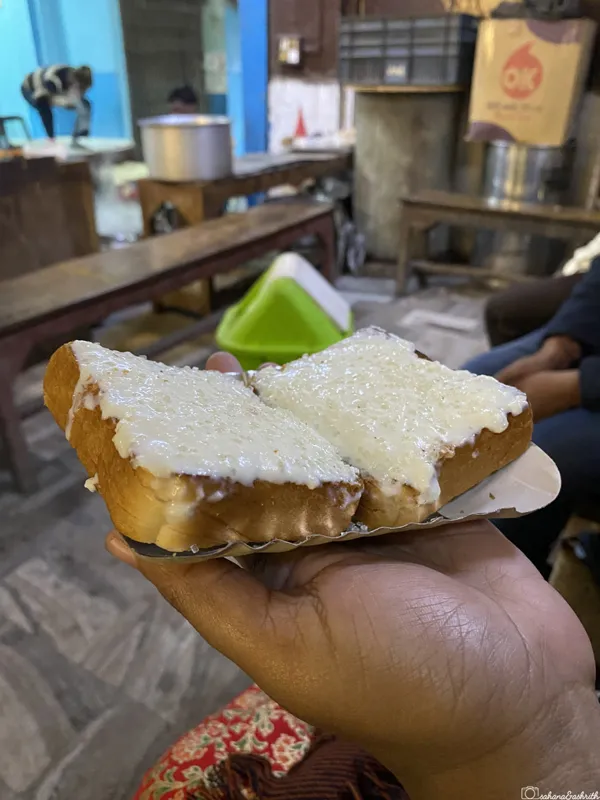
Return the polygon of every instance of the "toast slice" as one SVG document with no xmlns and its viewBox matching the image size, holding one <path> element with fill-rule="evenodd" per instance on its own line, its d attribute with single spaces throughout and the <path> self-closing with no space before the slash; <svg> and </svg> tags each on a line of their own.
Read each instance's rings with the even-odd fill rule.
<svg viewBox="0 0 600 800">
<path fill-rule="evenodd" d="M 445 504 L 523 454 L 532 440 L 532 415 L 524 394 L 489 377 L 453 370 L 419 356 L 412 344 L 377 328 L 368 328 L 320 353 L 297 360 L 283 368 L 268 367 L 256 372 L 252 382 L 262 400 L 272 407 L 287 410 L 313 427 L 336 448 L 344 460 L 360 469 L 366 484 L 356 518 L 371 528 L 392 527 L 421 522 Z"/>
<path fill-rule="evenodd" d="M 73 342 L 60 348 L 49 362 L 44 381 L 45 404 L 64 431 L 90 476 L 87 486 L 102 494 L 116 529 L 133 540 L 155 544 L 172 552 L 203 549 L 232 542 L 265 542 L 277 537 L 296 542 L 313 533 L 335 536 L 347 528 L 358 506 L 363 484 L 356 470 L 342 461 L 334 447 L 290 413 L 265 406 L 245 384 L 231 375 L 170 367 L 129 354 L 113 352 L 90 342 Z"/>
</svg>

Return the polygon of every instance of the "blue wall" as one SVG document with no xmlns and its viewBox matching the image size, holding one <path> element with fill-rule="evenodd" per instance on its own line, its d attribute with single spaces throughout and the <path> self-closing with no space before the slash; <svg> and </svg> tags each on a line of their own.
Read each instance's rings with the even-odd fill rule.
<svg viewBox="0 0 600 800">
<path fill-rule="evenodd" d="M 228 89 L 227 100 L 228 114 L 232 120 L 232 133 L 235 143 L 236 156 L 245 153 L 267 151 L 268 36 L 268 0 L 240 0 L 237 7 L 230 2 L 226 2 L 225 28 L 226 36 L 227 79 Z"/>
<path fill-rule="evenodd" d="M 93 107 L 92 132 L 94 136 L 130 136 L 131 130 L 128 96 L 126 84 L 126 71 L 118 0 L 96 0 L 92 5 L 81 0 L 52 0 L 59 3 L 62 14 L 66 47 L 65 61 L 73 65 L 89 64 L 94 74 L 94 84 L 88 95 Z"/>
<path fill-rule="evenodd" d="M 246 152 L 245 139 L 244 104 L 240 31 L 240 25 L 238 7 L 226 1 L 225 22 L 226 62 L 227 74 L 227 112 L 232 124 L 232 135 L 235 146 L 235 156 L 241 156 Z"/>
<path fill-rule="evenodd" d="M 37 64 L 35 44 L 26 0 L 4 0 L 0 6 L 0 115 L 19 115 L 28 120 L 28 106 L 21 96 L 20 86 L 24 76 Z"/>
<path fill-rule="evenodd" d="M 127 77 L 118 0 L 94 0 L 93 4 L 86 4 L 78 0 L 3 0 L 0 10 L 0 112 L 21 114 L 29 119 L 35 136 L 44 136 L 39 116 L 20 97 L 20 85 L 26 74 L 40 65 L 55 63 L 65 63 L 75 66 L 88 63 L 94 73 L 94 84 L 88 95 L 93 105 L 92 135 L 99 137 L 130 137 L 131 131 Z M 74 113 L 61 109 L 55 109 L 56 130 L 59 135 L 68 135 L 73 131 Z"/>
<path fill-rule="evenodd" d="M 241 49 L 245 131 L 244 137 L 246 152 L 258 152 L 267 150 L 267 136 L 268 48 L 268 0 L 239 0 L 239 18 Z"/>
<path fill-rule="evenodd" d="M 39 63 L 48 64 L 65 62 L 67 50 L 61 10 L 60 5 L 60 0 L 28 0 L 32 28 L 36 44 L 36 49 Z"/>
</svg>

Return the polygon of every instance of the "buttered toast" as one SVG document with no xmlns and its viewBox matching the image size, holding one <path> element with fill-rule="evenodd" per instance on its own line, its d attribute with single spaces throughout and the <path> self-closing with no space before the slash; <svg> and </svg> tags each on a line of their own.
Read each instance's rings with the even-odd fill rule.
<svg viewBox="0 0 600 800">
<path fill-rule="evenodd" d="M 290 412 L 316 430 L 335 447 L 343 459 L 360 470 L 366 486 L 355 518 L 370 528 L 395 527 L 422 521 L 445 504 L 520 456 L 531 442 L 532 416 L 525 394 L 492 378 L 453 370 L 419 356 L 412 344 L 375 327 L 361 332 L 319 353 L 294 361 L 283 368 L 268 367 L 256 372 L 252 382 L 262 400 L 270 406 Z"/>
<path fill-rule="evenodd" d="M 171 552 L 194 551 L 237 542 L 301 541 L 310 535 L 337 536 L 354 520 L 374 529 L 422 522 L 436 510 L 520 456 L 531 441 L 532 417 L 526 395 L 491 378 L 453 370 L 419 356 L 411 343 L 371 327 L 319 353 L 280 367 L 266 367 L 253 375 L 250 387 L 233 375 L 170 367 L 125 353 L 117 353 L 88 342 L 73 342 L 59 349 L 49 362 L 44 383 L 45 402 L 89 473 L 88 487 L 102 494 L 116 529 L 133 540 L 155 544 Z"/>
<path fill-rule="evenodd" d="M 129 354 L 112 352 L 90 342 L 73 342 L 60 348 L 49 362 L 44 381 L 45 402 L 79 456 L 90 477 L 87 486 L 102 494 L 116 529 L 133 540 L 155 544 L 173 552 L 202 549 L 231 542 L 264 542 L 277 537 L 295 542 L 315 533 L 333 537 L 348 527 L 359 503 L 363 484 L 355 468 L 345 463 L 331 444 L 291 413 L 268 407 L 244 383 L 231 376 L 189 368 L 170 367 Z"/>
</svg>

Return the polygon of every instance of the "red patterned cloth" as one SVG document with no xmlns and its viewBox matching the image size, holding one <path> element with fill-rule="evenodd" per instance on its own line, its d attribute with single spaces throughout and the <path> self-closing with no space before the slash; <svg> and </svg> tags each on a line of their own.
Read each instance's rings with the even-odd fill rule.
<svg viewBox="0 0 600 800">
<path fill-rule="evenodd" d="M 323 734 L 317 735 L 311 727 L 286 712 L 257 688 L 253 686 L 221 712 L 210 717 L 198 727 L 179 740 L 146 776 L 134 800 L 408 800 L 407 796 L 393 775 L 373 758 L 356 746 Z"/>
<path fill-rule="evenodd" d="M 256 687 L 252 687 L 237 698 L 223 710 L 207 718 L 203 723 L 180 739 L 145 776 L 134 800 L 188 800 L 195 791 L 209 784 L 217 765 L 231 755 L 238 754 L 258 755 L 268 761 L 274 776 L 281 777 L 304 758 L 314 739 L 314 729 L 285 711 Z"/>
</svg>

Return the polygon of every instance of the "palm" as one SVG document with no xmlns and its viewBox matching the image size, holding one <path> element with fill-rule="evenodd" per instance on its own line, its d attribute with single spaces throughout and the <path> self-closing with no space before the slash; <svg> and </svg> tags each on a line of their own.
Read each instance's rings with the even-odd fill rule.
<svg viewBox="0 0 600 800">
<path fill-rule="evenodd" d="M 267 659 L 259 641 L 256 662 L 246 666 L 267 692 L 301 718 L 348 737 L 357 729 L 370 741 L 397 739 L 400 732 L 405 751 L 426 741 L 432 759 L 457 745 L 457 737 L 462 737 L 462 752 L 474 752 L 478 744 L 469 734 L 480 726 L 482 711 L 490 718 L 489 731 L 501 743 L 530 720 L 532 705 L 541 709 L 550 694 L 558 694 L 565 680 L 584 682 L 593 666 L 589 643 L 583 629 L 559 596 L 552 591 L 529 562 L 488 523 L 474 523 L 411 534 L 389 536 L 354 545 L 333 546 L 280 557 L 264 556 L 252 569 L 275 591 L 266 609 L 263 631 L 270 652 Z M 515 708 L 509 719 L 514 730 L 494 726 L 494 720 L 506 720 L 506 706 Z M 393 736 L 381 728 L 385 720 L 394 724 Z M 285 675 L 273 666 L 273 660 L 286 664 Z M 302 691 L 314 681 L 319 684 L 316 690 Z M 519 705 L 526 710 L 527 718 L 519 716 Z"/>
</svg>

